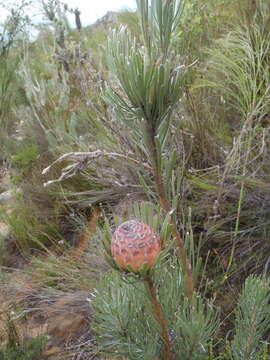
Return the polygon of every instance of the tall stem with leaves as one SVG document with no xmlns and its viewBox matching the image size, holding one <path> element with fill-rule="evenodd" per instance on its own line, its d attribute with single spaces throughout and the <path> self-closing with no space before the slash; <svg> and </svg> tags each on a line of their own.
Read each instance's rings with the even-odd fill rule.
<svg viewBox="0 0 270 360">
<path fill-rule="evenodd" d="M 133 139 L 146 156 L 151 165 L 154 182 L 160 204 L 166 213 L 172 211 L 172 204 L 168 195 L 169 191 L 166 187 L 163 174 L 163 167 L 166 160 L 162 153 L 166 151 L 166 145 L 168 141 L 169 128 L 174 108 L 178 102 L 183 90 L 185 66 L 181 65 L 180 58 L 173 50 L 173 42 L 176 28 L 179 23 L 182 7 L 182 1 L 171 1 L 155 0 L 149 5 L 148 0 L 137 0 L 138 12 L 141 28 L 142 40 L 133 38 L 125 28 L 113 32 L 108 44 L 109 64 L 112 71 L 116 76 L 117 80 L 109 90 L 107 98 L 120 119 L 132 129 L 132 133 L 136 133 L 137 137 Z M 193 286 L 192 270 L 181 235 L 177 227 L 176 218 L 172 216 L 171 225 L 173 229 L 173 236 L 178 250 L 186 280 L 186 291 L 190 301 L 192 300 Z"/>
</svg>

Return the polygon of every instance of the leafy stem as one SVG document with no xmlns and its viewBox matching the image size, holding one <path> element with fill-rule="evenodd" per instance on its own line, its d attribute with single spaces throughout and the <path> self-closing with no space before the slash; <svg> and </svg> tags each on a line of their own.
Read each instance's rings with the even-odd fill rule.
<svg viewBox="0 0 270 360">
<path fill-rule="evenodd" d="M 171 211 L 171 206 L 167 196 L 163 178 L 161 171 L 158 165 L 158 156 L 157 151 L 154 134 L 154 131 L 148 126 L 146 130 L 148 134 L 148 146 L 151 157 L 153 172 L 154 180 L 160 204 L 163 209 L 167 213 Z M 170 223 L 173 229 L 172 233 L 175 243 L 178 249 L 182 265 L 186 282 L 186 292 L 189 299 L 190 303 L 192 302 L 193 292 L 193 281 L 192 268 L 189 260 L 186 253 L 181 235 L 177 228 L 176 222 L 172 217 Z"/>
</svg>

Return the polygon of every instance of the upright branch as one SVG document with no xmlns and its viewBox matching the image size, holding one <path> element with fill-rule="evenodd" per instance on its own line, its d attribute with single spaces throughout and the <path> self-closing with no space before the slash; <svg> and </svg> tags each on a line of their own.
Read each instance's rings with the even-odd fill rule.
<svg viewBox="0 0 270 360">
<path fill-rule="evenodd" d="M 151 155 L 152 162 L 153 174 L 154 179 L 157 193 L 159 198 L 160 205 L 167 213 L 171 211 L 171 206 L 167 196 L 166 190 L 161 170 L 158 165 L 158 157 L 156 145 L 153 132 L 148 128 L 149 140 L 149 151 Z M 171 218 L 171 224 L 173 228 L 172 233 L 174 240 L 179 252 L 179 256 L 181 260 L 185 277 L 186 285 L 186 291 L 190 302 L 192 301 L 193 293 L 193 279 L 192 268 L 189 260 L 186 254 L 183 241 L 181 235 L 178 230 L 176 222 Z"/>
<path fill-rule="evenodd" d="M 149 293 L 152 304 L 153 310 L 154 311 L 157 322 L 158 322 L 162 332 L 162 337 L 163 339 L 165 352 L 164 353 L 164 360 L 171 360 L 173 359 L 168 330 L 160 304 L 157 298 L 155 288 L 153 284 L 152 280 L 149 274 L 148 274 L 144 281 L 147 289 Z"/>
<path fill-rule="evenodd" d="M 172 42 L 175 30 L 178 24 L 182 9 L 181 1 L 173 0 L 169 1 L 157 0 L 152 1 L 150 8 L 147 0 L 137 0 L 138 10 L 143 38 L 143 51 L 138 46 L 134 48 L 134 56 L 138 56 L 135 52 L 143 54 L 142 60 L 144 66 L 137 70 L 142 72 L 142 79 L 146 79 L 139 85 L 133 77 L 129 79 L 137 87 L 143 89 L 143 92 L 134 97 L 134 91 L 130 91 L 121 80 L 121 76 L 119 72 L 121 85 L 135 109 L 141 109 L 142 116 L 144 120 L 143 132 L 145 132 L 146 145 L 149 151 L 155 184 L 156 189 L 161 207 L 167 212 L 171 212 L 171 205 L 167 195 L 163 177 L 162 170 L 159 165 L 161 163 L 159 156 L 155 139 L 159 134 L 160 125 L 165 121 L 170 122 L 170 115 L 174 106 L 177 102 L 183 90 L 182 71 L 186 66 L 178 64 L 175 56 L 168 54 L 173 54 Z M 193 285 L 192 267 L 186 253 L 181 235 L 178 231 L 176 221 L 172 219 L 171 224 L 173 227 L 173 236 L 178 249 L 186 281 L 186 289 L 189 300 L 192 301 Z M 132 53 L 126 53 L 127 59 L 127 67 L 130 67 L 132 60 Z M 163 145 L 164 145 L 166 137 L 163 137 Z M 116 66 L 119 70 L 119 64 L 115 63 Z M 139 104 L 137 99 L 140 99 Z"/>
</svg>

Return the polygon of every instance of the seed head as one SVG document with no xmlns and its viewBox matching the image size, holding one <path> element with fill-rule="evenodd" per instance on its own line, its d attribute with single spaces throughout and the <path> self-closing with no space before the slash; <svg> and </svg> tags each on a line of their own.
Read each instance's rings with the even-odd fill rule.
<svg viewBox="0 0 270 360">
<path fill-rule="evenodd" d="M 131 266 L 134 271 L 139 270 L 145 263 L 149 269 L 153 267 L 161 250 L 160 238 L 153 228 L 136 220 L 129 220 L 120 225 L 115 231 L 112 238 L 111 250 L 113 258 L 122 269 L 127 269 L 127 266 Z"/>
</svg>

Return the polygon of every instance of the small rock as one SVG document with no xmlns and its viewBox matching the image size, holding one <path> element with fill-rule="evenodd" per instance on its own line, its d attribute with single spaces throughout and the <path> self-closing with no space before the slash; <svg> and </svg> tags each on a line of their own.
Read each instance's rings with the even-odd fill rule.
<svg viewBox="0 0 270 360">
<path fill-rule="evenodd" d="M 2 222 L 0 222 L 0 238 L 4 238 L 3 239 L 7 238 L 10 232 L 10 229 L 8 225 Z"/>
<path fill-rule="evenodd" d="M 14 198 L 17 194 L 21 193 L 21 189 L 19 188 L 15 190 L 8 190 L 4 192 L 3 191 L 0 195 L 0 204 L 3 203 L 5 203 L 13 199 L 14 199 Z"/>
<path fill-rule="evenodd" d="M 0 194 L 0 203 L 3 203 L 10 200 L 11 198 L 12 200 L 13 195 L 11 191 L 12 190 L 7 190 L 9 191 L 6 191 Z"/>
</svg>

